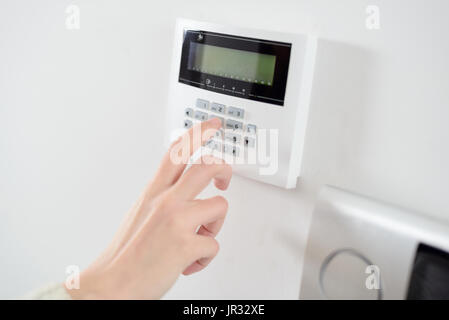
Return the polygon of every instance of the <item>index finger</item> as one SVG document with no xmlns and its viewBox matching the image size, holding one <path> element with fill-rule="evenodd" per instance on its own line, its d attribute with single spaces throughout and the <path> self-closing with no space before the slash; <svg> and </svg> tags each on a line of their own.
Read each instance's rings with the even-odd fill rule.
<svg viewBox="0 0 449 320">
<path fill-rule="evenodd" d="M 203 145 L 205 141 L 209 140 L 221 126 L 221 120 L 217 118 L 212 118 L 210 120 L 196 124 L 181 136 L 178 140 L 173 143 L 165 155 L 162 161 L 156 177 L 155 178 L 160 183 L 165 186 L 171 186 L 179 179 L 186 167 L 188 161 L 195 151 L 196 151 Z"/>
</svg>

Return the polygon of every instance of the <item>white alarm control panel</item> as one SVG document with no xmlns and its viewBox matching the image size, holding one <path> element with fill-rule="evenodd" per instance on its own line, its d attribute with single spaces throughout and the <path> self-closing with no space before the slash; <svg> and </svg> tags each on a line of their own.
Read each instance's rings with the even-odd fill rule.
<svg viewBox="0 0 449 320">
<path fill-rule="evenodd" d="M 169 134 L 171 141 L 196 123 L 218 116 L 222 123 L 222 129 L 201 150 L 224 159 L 233 166 L 234 173 L 263 182 L 286 188 L 294 188 L 299 177 L 305 137 L 317 42 L 315 37 L 305 35 L 246 29 L 188 20 L 178 19 L 175 31 L 174 51 L 170 79 L 170 87 L 168 105 L 168 122 Z"/>
</svg>

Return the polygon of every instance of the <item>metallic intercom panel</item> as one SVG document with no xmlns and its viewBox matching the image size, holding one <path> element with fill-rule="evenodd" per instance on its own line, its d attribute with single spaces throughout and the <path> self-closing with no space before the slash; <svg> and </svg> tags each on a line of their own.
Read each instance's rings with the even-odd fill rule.
<svg viewBox="0 0 449 320">
<path fill-rule="evenodd" d="M 442 221 L 437 221 L 397 207 L 333 187 L 325 187 L 322 191 L 315 208 L 306 251 L 300 295 L 301 299 L 449 299 L 449 224 Z"/>
</svg>

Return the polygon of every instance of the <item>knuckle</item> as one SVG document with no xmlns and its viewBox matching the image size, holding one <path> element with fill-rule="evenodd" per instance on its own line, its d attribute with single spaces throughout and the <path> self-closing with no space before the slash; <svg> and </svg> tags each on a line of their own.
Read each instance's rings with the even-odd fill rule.
<svg viewBox="0 0 449 320">
<path fill-rule="evenodd" d="M 214 256 L 217 255 L 220 249 L 220 247 L 218 241 L 214 239 L 211 240 L 213 240 L 212 243 L 212 249 L 211 249 Z"/>
<path fill-rule="evenodd" d="M 229 204 L 227 200 L 222 196 L 217 196 L 216 199 L 217 202 L 220 209 L 221 209 L 225 212 L 227 212 L 229 207 Z"/>
<path fill-rule="evenodd" d="M 215 257 L 218 253 L 220 248 L 219 244 L 217 240 L 211 237 L 207 237 L 207 239 L 194 247 L 192 249 L 193 254 L 198 258 L 211 258 Z"/>
</svg>

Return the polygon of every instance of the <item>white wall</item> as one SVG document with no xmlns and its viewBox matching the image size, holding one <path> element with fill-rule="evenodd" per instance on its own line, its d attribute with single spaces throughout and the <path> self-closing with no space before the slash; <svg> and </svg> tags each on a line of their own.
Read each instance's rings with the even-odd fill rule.
<svg viewBox="0 0 449 320">
<path fill-rule="evenodd" d="M 448 220 L 449 160 L 448 144 L 449 132 L 449 45 L 447 36 L 449 3 L 444 0 L 421 1 L 377 0 L 206 1 L 28 0 L 1 0 L 0 5 L 0 298 L 13 298 L 49 281 L 64 279 L 66 265 L 75 264 L 85 267 L 105 246 L 125 213 L 154 171 L 163 151 L 162 136 L 174 20 L 178 16 L 215 22 L 284 31 L 313 32 L 325 39 L 320 45 L 303 176 L 296 191 L 287 191 L 235 177 L 226 195 L 230 203 L 230 213 L 220 236 L 221 252 L 208 269 L 192 277 L 182 278 L 166 297 L 171 298 L 283 298 L 294 299 L 298 297 L 303 255 L 314 199 L 319 188 L 326 183 L 350 189 Z M 81 30 L 65 30 L 65 8 L 72 3 L 81 7 Z M 381 30 L 370 31 L 365 28 L 365 8 L 369 3 L 380 6 Z"/>
</svg>

